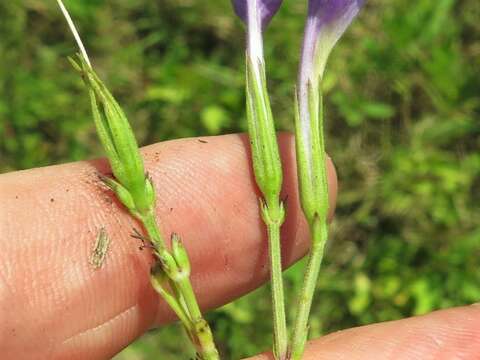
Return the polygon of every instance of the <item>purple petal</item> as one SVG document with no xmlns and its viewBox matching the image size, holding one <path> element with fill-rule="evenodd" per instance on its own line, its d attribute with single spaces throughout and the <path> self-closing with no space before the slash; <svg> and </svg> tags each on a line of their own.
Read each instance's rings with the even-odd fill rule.
<svg viewBox="0 0 480 360">
<path fill-rule="evenodd" d="M 322 76 L 325 65 L 329 54 L 337 41 L 343 34 L 364 4 L 364 0 L 309 0 L 307 23 L 305 29 L 302 56 L 301 77 L 303 82 L 313 75 L 312 71 L 315 71 L 316 75 Z"/>
<path fill-rule="evenodd" d="M 283 0 L 232 0 L 233 6 L 236 13 L 246 24 L 248 20 L 247 9 L 247 4 L 249 1 L 256 2 L 259 12 L 261 19 L 262 27 L 266 27 L 272 18 L 276 13 L 280 7 Z"/>
<path fill-rule="evenodd" d="M 320 31 L 320 27 L 326 27 L 333 26 L 340 27 L 342 30 L 338 37 L 340 37 L 364 4 L 364 0 L 310 0 L 308 7 L 308 15 L 309 19 L 315 22 L 317 27 L 316 31 Z"/>
</svg>

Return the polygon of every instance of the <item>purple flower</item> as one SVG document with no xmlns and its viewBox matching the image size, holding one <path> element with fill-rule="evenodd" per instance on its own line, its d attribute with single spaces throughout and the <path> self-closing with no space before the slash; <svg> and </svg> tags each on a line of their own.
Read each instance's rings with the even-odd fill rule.
<svg viewBox="0 0 480 360">
<path fill-rule="evenodd" d="M 245 23 L 247 28 L 247 54 L 255 65 L 258 61 L 263 63 L 263 45 L 262 32 L 266 27 L 281 5 L 283 0 L 232 0 L 233 6 L 236 13 Z"/>
<path fill-rule="evenodd" d="M 248 8 L 250 4 L 255 8 L 256 8 L 261 20 L 262 28 L 265 28 L 273 17 L 280 7 L 283 0 L 232 0 L 233 6 L 236 14 L 246 23 L 248 23 Z"/>
<path fill-rule="evenodd" d="M 325 66 L 329 55 L 335 44 L 345 31 L 359 11 L 365 0 L 310 0 L 308 7 L 308 15 L 304 37 L 300 77 L 300 82 L 305 84 L 308 76 L 314 81 L 311 76 L 322 77 Z"/>
<path fill-rule="evenodd" d="M 349 12 L 352 8 L 356 8 L 356 13 L 363 4 L 364 0 L 314 0 L 309 2 L 309 7 L 308 11 L 310 16 L 315 16 L 321 18 L 323 23 L 328 23 L 337 18 L 341 17 Z"/>
</svg>

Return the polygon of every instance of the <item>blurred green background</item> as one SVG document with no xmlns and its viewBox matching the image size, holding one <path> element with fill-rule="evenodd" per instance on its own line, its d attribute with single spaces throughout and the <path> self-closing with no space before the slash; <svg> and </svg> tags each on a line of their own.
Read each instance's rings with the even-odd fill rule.
<svg viewBox="0 0 480 360">
<path fill-rule="evenodd" d="M 480 300 L 480 2 L 476 0 L 370 0 L 331 56 L 325 81 L 328 150 L 337 165 L 341 187 L 336 216 L 311 321 L 311 336 L 372 322 L 390 320 Z M 233 15 L 228 0 L 67 1 L 96 67 L 127 112 L 141 144 L 182 137 L 245 131 L 244 89 L 243 26 Z M 101 156 L 83 86 L 65 58 L 77 50 L 53 0 L 0 1 L 0 170 L 4 172 Z M 305 11 L 305 1 L 287 0 L 266 34 L 266 56 L 274 114 L 280 129 L 292 130 L 292 96 Z M 207 315 L 225 359 L 237 359 L 269 348 L 271 328 L 268 287 L 262 289 Z M 115 359 L 187 359 L 186 342 L 179 328 L 175 325 L 149 333 L 118 355 Z M 301 262 L 286 272 L 288 303 L 293 306 L 305 264 Z"/>
</svg>

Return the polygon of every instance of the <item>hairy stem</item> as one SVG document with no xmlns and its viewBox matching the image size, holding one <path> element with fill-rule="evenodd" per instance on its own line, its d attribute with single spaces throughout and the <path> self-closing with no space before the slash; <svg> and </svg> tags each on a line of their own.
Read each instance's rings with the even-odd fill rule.
<svg viewBox="0 0 480 360">
<path fill-rule="evenodd" d="M 170 278 L 170 283 L 176 298 L 172 308 L 177 314 L 180 313 L 183 317 L 179 317 L 190 336 L 196 348 L 200 360 L 219 360 L 220 358 L 214 342 L 212 333 L 210 327 L 203 317 L 191 284 L 190 277 L 186 275 L 176 278 Z M 140 218 L 157 253 L 167 251 L 164 240 L 160 232 L 156 219 L 152 212 Z M 165 298 L 163 291 L 159 291 L 155 288 L 169 304 L 173 299 L 169 297 Z M 186 313 L 187 320 L 183 315 Z"/>
<path fill-rule="evenodd" d="M 308 328 L 307 324 L 313 297 L 315 290 L 319 272 L 323 258 L 325 245 L 328 237 L 328 229 L 326 219 L 321 219 L 316 217 L 310 225 L 312 241 L 312 246 L 308 260 L 303 286 L 299 300 L 299 304 L 295 321 L 293 336 L 292 340 L 291 355 L 291 360 L 301 360 L 308 334 Z"/>
<path fill-rule="evenodd" d="M 187 313 L 179 301 L 178 296 L 174 296 L 164 284 L 162 284 L 162 280 L 163 275 L 161 272 L 161 270 L 157 272 L 154 266 L 154 269 L 152 269 L 151 278 L 152 287 L 158 292 L 175 313 L 186 329 L 190 334 L 192 328 L 190 320 Z"/>
<path fill-rule="evenodd" d="M 198 304 L 189 278 L 185 277 L 177 282 L 178 286 L 190 315 L 191 321 L 193 325 L 193 331 L 196 337 L 197 344 L 197 350 L 202 360 L 215 360 L 219 359 L 219 355 L 214 343 L 212 332 L 208 324 L 202 315 Z"/>
<path fill-rule="evenodd" d="M 280 228 L 281 224 L 277 222 L 269 222 L 271 223 L 266 223 L 268 231 L 270 258 L 270 267 L 271 289 L 273 312 L 274 340 L 275 342 L 274 346 L 275 356 L 279 359 L 285 359 L 288 347 L 288 340 L 284 301 L 284 294 L 282 274 L 281 248 L 280 243 Z"/>
</svg>

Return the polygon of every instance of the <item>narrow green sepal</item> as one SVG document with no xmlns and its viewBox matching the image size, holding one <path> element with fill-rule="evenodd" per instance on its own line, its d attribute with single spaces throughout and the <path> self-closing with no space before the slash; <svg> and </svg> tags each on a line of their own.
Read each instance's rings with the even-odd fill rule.
<svg viewBox="0 0 480 360">
<path fill-rule="evenodd" d="M 148 208 L 154 209 L 156 201 L 156 195 L 155 188 L 153 184 L 152 180 L 147 174 L 145 177 L 145 185 L 144 189 L 145 193 L 145 201 L 147 205 Z"/>
<path fill-rule="evenodd" d="M 138 213 L 136 210 L 135 203 L 129 191 L 119 183 L 113 179 L 102 175 L 99 176 L 103 183 L 109 187 L 116 195 L 119 200 L 134 216 L 138 217 Z"/>
<path fill-rule="evenodd" d="M 285 208 L 283 202 L 277 204 L 272 202 L 269 204 L 264 200 L 260 198 L 260 205 L 262 218 L 265 224 L 274 224 L 279 226 L 284 223 L 285 217 Z"/>
<path fill-rule="evenodd" d="M 70 63 L 75 70 L 81 74 L 83 73 L 82 67 L 71 57 L 69 55 L 67 58 Z"/>
<path fill-rule="evenodd" d="M 191 270 L 191 266 L 189 258 L 187 251 L 182 242 L 180 237 L 177 234 L 173 233 L 171 238 L 172 244 L 172 253 L 174 257 L 180 271 L 186 274 L 186 276 L 190 276 Z"/>
</svg>

